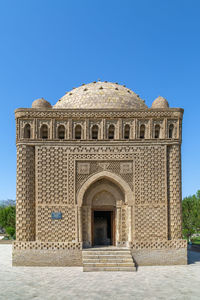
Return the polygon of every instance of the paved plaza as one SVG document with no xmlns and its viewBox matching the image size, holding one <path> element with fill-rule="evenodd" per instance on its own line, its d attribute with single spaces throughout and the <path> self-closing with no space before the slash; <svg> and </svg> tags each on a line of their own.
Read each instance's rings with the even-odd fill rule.
<svg viewBox="0 0 200 300">
<path fill-rule="evenodd" d="M 11 256 L 12 246 L 6 245 L 0 245 L 0 300 L 10 299 L 14 300 L 33 299 L 49 300 L 76 299 L 101 299 L 124 299 L 179 299 L 183 300 L 192 299 L 200 299 L 200 252 L 189 252 L 189 265 L 183 266 L 167 266 L 139 267 L 137 272 L 105 272 L 83 273 L 81 267 L 12 267 L 12 258 Z"/>
</svg>

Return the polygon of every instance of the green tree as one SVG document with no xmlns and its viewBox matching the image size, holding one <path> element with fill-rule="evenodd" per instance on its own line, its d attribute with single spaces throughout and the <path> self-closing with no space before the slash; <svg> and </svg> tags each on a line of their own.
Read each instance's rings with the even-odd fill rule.
<svg viewBox="0 0 200 300">
<path fill-rule="evenodd" d="M 5 207 L 0 207 L 0 226 L 4 228 L 9 237 L 12 238 L 15 236 L 15 228 L 16 210 L 15 206 L 9 206 Z"/>
<path fill-rule="evenodd" d="M 196 194 L 195 208 L 194 211 L 195 209 L 194 213 L 196 217 L 195 228 L 196 226 L 196 233 L 199 233 L 200 231 L 200 190 L 198 190 Z"/>
<path fill-rule="evenodd" d="M 197 191 L 196 195 L 185 197 L 182 202 L 182 207 L 183 227 L 183 236 L 188 239 L 189 242 L 191 238 L 191 237 L 194 233 L 198 233 L 200 230 L 200 190 L 198 191 Z"/>
</svg>

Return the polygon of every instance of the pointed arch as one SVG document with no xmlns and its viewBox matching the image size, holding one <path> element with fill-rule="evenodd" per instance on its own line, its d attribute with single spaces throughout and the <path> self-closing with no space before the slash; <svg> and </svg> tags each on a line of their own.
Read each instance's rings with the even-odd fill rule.
<svg viewBox="0 0 200 300">
<path fill-rule="evenodd" d="M 127 182 L 125 182 L 122 178 L 115 174 L 108 171 L 102 171 L 90 177 L 82 186 L 78 193 L 77 198 L 77 203 L 80 208 L 83 204 L 83 198 L 86 191 L 91 185 L 92 184 L 100 179 L 104 178 L 109 180 L 116 184 L 124 193 L 125 197 L 125 202 L 129 205 L 133 205 L 134 201 L 134 196 L 133 192 Z"/>
<path fill-rule="evenodd" d="M 160 138 L 160 126 L 161 125 L 157 124 L 155 126 L 154 138 Z"/>
<path fill-rule="evenodd" d="M 98 139 L 99 131 L 99 126 L 95 124 L 95 125 L 92 126 L 92 139 Z"/>
<path fill-rule="evenodd" d="M 111 124 L 108 129 L 108 139 L 114 139 L 115 137 L 115 126 L 112 124 Z"/>
<path fill-rule="evenodd" d="M 77 140 L 78 138 L 78 140 L 82 139 L 82 126 L 79 124 L 78 123 L 75 127 L 75 139 Z"/>
<path fill-rule="evenodd" d="M 61 139 L 65 139 L 65 126 L 63 125 L 59 125 L 58 130 L 58 138 Z"/>
<path fill-rule="evenodd" d="M 40 129 L 40 138 L 44 139 L 48 139 L 48 126 L 45 124 L 43 124 Z"/>
<path fill-rule="evenodd" d="M 124 128 L 124 139 L 130 139 L 130 125 L 128 124 L 126 124 Z"/>
<path fill-rule="evenodd" d="M 145 138 L 145 126 L 143 123 L 140 127 L 140 138 L 143 139 Z"/>
<path fill-rule="evenodd" d="M 30 139 L 31 137 L 31 128 L 30 124 L 26 124 L 24 128 L 24 138 Z"/>
<path fill-rule="evenodd" d="M 93 204 L 93 199 L 94 199 L 96 195 L 98 195 L 103 192 L 103 193 L 107 193 L 115 200 L 114 203 L 117 200 L 122 200 L 120 201 L 124 202 L 124 193 L 119 186 L 114 183 L 110 180 L 104 178 L 96 181 L 89 186 L 87 190 L 84 194 L 83 199 L 83 205 L 88 205 L 92 206 Z M 116 204 L 117 203 L 113 204 L 116 205 Z"/>
<path fill-rule="evenodd" d="M 173 138 L 174 136 L 174 126 L 175 125 L 171 124 L 169 126 L 168 136 L 169 138 Z"/>
</svg>

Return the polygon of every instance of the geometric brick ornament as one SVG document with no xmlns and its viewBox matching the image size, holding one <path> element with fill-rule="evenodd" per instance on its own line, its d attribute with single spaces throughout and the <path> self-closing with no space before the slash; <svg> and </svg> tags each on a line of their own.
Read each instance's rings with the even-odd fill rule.
<svg viewBox="0 0 200 300">
<path fill-rule="evenodd" d="M 181 191 L 181 153 L 183 108 L 170 108 L 166 99 L 159 97 L 154 101 L 152 108 L 148 108 L 143 100 L 131 90 L 116 83 L 98 81 L 74 89 L 64 96 L 53 106 L 42 98 L 34 101 L 32 108 L 20 108 L 15 111 L 16 123 L 17 170 L 16 221 L 16 240 L 13 245 L 13 265 L 82 265 L 82 249 L 99 245 L 129 248 L 136 261 L 140 264 L 187 264 L 186 242 L 182 240 Z"/>
</svg>

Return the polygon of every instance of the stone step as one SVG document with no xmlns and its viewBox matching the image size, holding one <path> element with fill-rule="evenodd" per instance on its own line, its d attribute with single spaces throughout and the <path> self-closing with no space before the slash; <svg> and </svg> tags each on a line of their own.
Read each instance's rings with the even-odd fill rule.
<svg viewBox="0 0 200 300">
<path fill-rule="evenodd" d="M 128 251 L 82 251 L 83 256 L 94 255 L 111 255 L 116 256 L 121 255 L 123 256 L 130 255 L 130 252 Z"/>
<path fill-rule="evenodd" d="M 120 249 L 114 248 L 116 249 L 93 249 L 83 250 L 82 253 L 83 267 L 83 271 L 85 272 L 110 271 L 136 271 L 135 264 L 131 255 L 131 253 L 129 249 Z"/>
<path fill-rule="evenodd" d="M 130 263 L 115 263 L 117 262 L 112 263 L 108 262 L 109 263 L 102 263 L 97 262 L 93 263 L 83 263 L 83 267 L 134 267 L 133 261 L 132 263 L 128 262 Z"/>
<path fill-rule="evenodd" d="M 130 272 L 135 272 L 136 270 L 136 268 L 134 267 L 83 267 L 83 272 L 94 272 L 109 271 L 113 271 L 118 272 L 120 271 L 125 272 L 123 271 Z"/>
<path fill-rule="evenodd" d="M 131 249 L 122 247 L 117 247 L 113 246 L 115 247 L 107 246 L 109 247 L 98 247 L 88 248 L 84 248 L 83 251 L 113 251 L 111 252 L 118 251 L 123 251 L 127 252 Z"/>
<path fill-rule="evenodd" d="M 88 256 L 84 255 L 83 254 L 83 259 L 101 259 L 99 258 L 106 259 L 119 259 L 117 258 L 122 259 L 126 259 L 131 257 L 130 254 L 125 256 L 123 255 L 124 256 L 120 255 L 116 256 L 117 255 L 86 255 Z"/>
<path fill-rule="evenodd" d="M 89 258 L 85 259 L 84 257 L 84 263 L 93 263 L 94 261 L 97 262 L 114 262 L 118 263 L 125 262 L 133 262 L 132 258 L 123 258 L 121 259 L 117 257 L 118 258 L 112 258 L 108 257 L 110 258 Z"/>
</svg>

